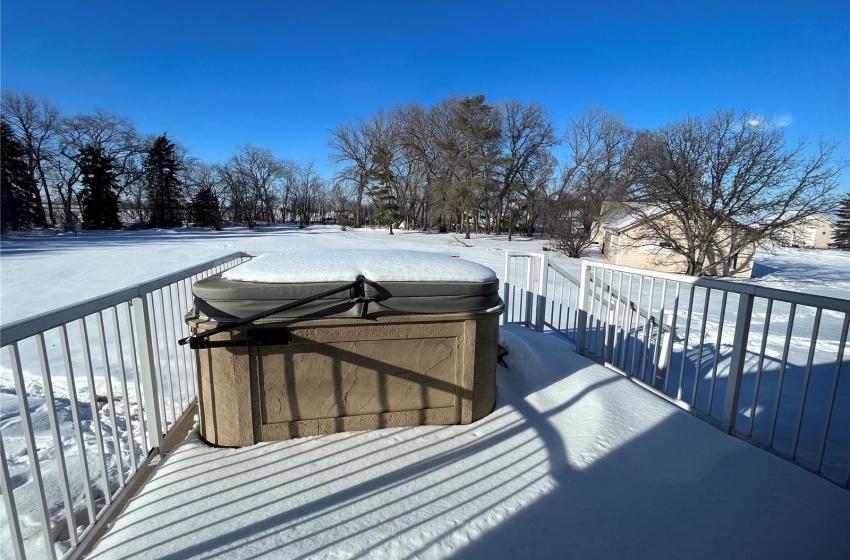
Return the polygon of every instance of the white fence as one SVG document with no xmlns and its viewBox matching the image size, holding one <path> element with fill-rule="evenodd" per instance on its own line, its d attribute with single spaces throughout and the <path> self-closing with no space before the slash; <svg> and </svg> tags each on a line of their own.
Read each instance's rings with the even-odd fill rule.
<svg viewBox="0 0 850 560">
<path fill-rule="evenodd" d="M 850 301 L 761 287 L 746 283 L 655 272 L 584 260 L 579 279 L 549 262 L 546 253 L 507 253 L 502 297 L 506 303 L 505 323 L 521 323 L 539 330 L 553 329 L 575 344 L 578 351 L 600 362 L 721 429 L 783 457 L 846 488 L 850 486 L 850 360 L 845 354 L 850 322 Z"/>
<path fill-rule="evenodd" d="M 7 325 L 0 328 L 0 485 L 4 508 L 0 516 L 0 556 L 22 558 L 76 558 L 142 469 L 160 452 L 163 438 L 196 401 L 195 361 L 186 348 L 177 344 L 177 339 L 190 335 L 183 316 L 191 306 L 191 286 L 194 281 L 224 270 L 251 258 L 243 253 L 235 253 L 146 283 Z"/>
</svg>

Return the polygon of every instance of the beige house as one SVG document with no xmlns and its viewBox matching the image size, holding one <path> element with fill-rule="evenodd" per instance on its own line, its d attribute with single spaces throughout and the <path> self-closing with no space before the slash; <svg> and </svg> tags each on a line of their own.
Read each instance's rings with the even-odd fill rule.
<svg viewBox="0 0 850 560">
<path fill-rule="evenodd" d="M 629 216 L 604 225 L 601 252 L 611 264 L 636 267 L 662 272 L 683 273 L 687 272 L 687 263 L 683 256 L 673 252 L 670 242 L 659 239 L 653 229 L 647 225 L 647 220 L 658 220 L 668 223 L 662 225 L 667 231 L 675 232 L 678 224 L 667 212 L 645 218 Z M 731 224 L 713 251 L 719 257 L 714 261 L 709 255 L 709 263 L 713 265 L 706 273 L 707 275 L 749 278 L 752 273 L 755 244 L 750 245 L 736 255 L 730 258 L 724 258 L 729 252 L 730 244 L 735 240 L 736 224 Z"/>
<path fill-rule="evenodd" d="M 820 213 L 815 213 L 799 223 L 786 228 L 779 234 L 782 244 L 786 246 L 822 249 L 827 249 L 832 241 L 834 222 L 826 216 Z"/>
</svg>

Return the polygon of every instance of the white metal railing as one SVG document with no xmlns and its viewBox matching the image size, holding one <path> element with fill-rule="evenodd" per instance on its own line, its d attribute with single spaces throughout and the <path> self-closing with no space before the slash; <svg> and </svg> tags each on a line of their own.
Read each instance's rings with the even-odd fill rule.
<svg viewBox="0 0 850 560">
<path fill-rule="evenodd" d="M 574 286 L 577 299 L 564 298 L 557 282 L 572 284 L 577 281 L 552 265 L 544 253 L 508 253 L 503 291 L 506 303 L 514 297 L 506 312 L 505 322 L 556 330 L 575 343 L 578 351 L 602 363 L 723 430 L 788 459 L 846 488 L 850 486 L 850 368 L 845 355 L 850 323 L 850 301 L 762 287 L 746 283 L 655 272 L 583 260 L 579 286 Z M 562 307 L 576 318 L 568 325 L 545 319 Z"/>
<path fill-rule="evenodd" d="M 141 469 L 161 453 L 163 439 L 183 415 L 189 413 L 196 397 L 196 363 L 185 347 L 178 346 L 176 340 L 189 334 L 184 318 L 192 303 L 191 283 L 251 258 L 241 251 L 148 282 L 0 327 L 0 415 L 0 490 L 4 499 L 0 530 L 4 556 L 12 553 L 17 558 L 75 558 L 114 508 Z"/>
<path fill-rule="evenodd" d="M 505 310 L 502 316 L 502 324 L 521 324 L 541 330 L 545 327 L 557 332 L 574 343 L 578 317 L 578 296 L 579 280 L 561 267 L 550 261 L 547 253 L 528 253 L 508 251 L 506 255 L 506 262 L 502 292 Z"/>
</svg>

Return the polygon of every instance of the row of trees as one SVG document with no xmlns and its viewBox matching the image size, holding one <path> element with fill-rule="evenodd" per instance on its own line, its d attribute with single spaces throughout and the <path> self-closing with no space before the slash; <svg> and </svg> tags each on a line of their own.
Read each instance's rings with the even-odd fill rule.
<svg viewBox="0 0 850 560">
<path fill-rule="evenodd" d="M 551 149 L 558 144 L 558 136 L 547 111 L 536 103 L 507 102 L 487 104 L 483 95 L 469 97 L 450 97 L 431 107 L 413 104 L 378 113 L 372 117 L 341 124 L 331 130 L 332 161 L 342 169 L 334 179 L 353 195 L 353 221 L 356 228 L 367 222 L 366 210 L 370 201 L 377 210 L 379 221 L 394 221 L 410 228 L 447 230 L 452 227 L 462 227 L 468 239 L 471 229 L 487 233 L 507 231 L 522 221 L 528 233 L 539 223 L 556 177 L 557 163 Z"/>
<path fill-rule="evenodd" d="M 631 130 L 620 117 L 596 108 L 576 117 L 559 134 L 546 110 L 536 103 L 509 102 L 487 103 L 484 96 L 450 97 L 434 105 L 409 104 L 336 126 L 330 132 L 331 159 L 340 171 L 330 179 L 319 176 L 314 165 L 277 158 L 267 149 L 244 145 L 223 163 L 205 163 L 189 157 L 186 149 L 165 136 L 142 137 L 129 120 L 100 110 L 91 115 L 63 116 L 52 101 L 7 91 L 2 97 L 4 207 L 3 228 L 58 225 L 77 228 L 77 208 L 86 229 L 114 228 L 129 220 L 162 228 L 188 223 L 219 228 L 230 220 L 253 228 L 261 222 L 296 221 L 301 224 L 331 218 L 358 227 L 367 224 L 446 231 L 456 228 L 487 233 L 546 230 L 559 250 L 576 257 L 595 239 L 598 227 L 621 202 L 645 218 L 663 211 L 674 218 L 659 223 L 654 234 L 687 259 L 692 274 L 704 270 L 709 246 L 736 224 L 732 253 L 751 243 L 780 237 L 781 230 L 818 212 L 831 212 L 837 207 L 834 193 L 843 163 L 834 159 L 835 145 L 787 146 L 782 129 L 753 124 L 752 116 L 730 111 L 682 120 L 654 130 Z"/>
<path fill-rule="evenodd" d="M 780 242 L 788 228 L 806 222 L 814 213 L 832 214 L 837 208 L 836 190 L 840 173 L 847 163 L 836 159 L 836 144 L 787 144 L 783 129 L 763 124 L 751 114 L 722 111 L 703 117 L 688 118 L 653 130 L 633 130 L 620 117 L 595 108 L 570 120 L 563 134 L 558 136 L 545 109 L 533 103 L 508 102 L 488 105 L 483 96 L 452 97 L 428 108 L 415 104 L 340 125 L 331 131 L 334 161 L 344 167 L 338 178 L 355 194 L 355 223 L 363 223 L 357 212 L 365 195 L 376 192 L 372 183 L 377 176 L 382 200 L 389 185 L 399 210 L 396 221 L 423 228 L 463 225 L 468 239 L 471 227 L 488 233 L 508 231 L 520 225 L 530 235 L 535 225 L 546 229 L 558 249 L 575 258 L 597 238 L 599 226 L 625 210 L 648 225 L 654 238 L 687 261 L 687 273 L 699 274 L 711 267 L 720 247 L 727 260 L 755 243 Z"/>
<path fill-rule="evenodd" d="M 84 229 L 117 229 L 127 222 L 139 223 L 149 227 L 177 227 L 185 223 L 220 228 L 227 221 L 245 223 L 252 229 L 259 223 L 286 219 L 305 223 L 333 215 L 333 211 L 347 206 L 344 193 L 336 191 L 316 173 L 314 163 L 304 164 L 274 157 L 270 150 L 247 145 L 240 148 L 224 163 L 211 164 L 189 157 L 186 149 L 166 136 L 141 136 L 128 119 L 101 110 L 89 115 L 63 116 L 52 101 L 20 93 L 4 92 L 2 98 L 3 194 L 2 229 L 60 226 L 68 230 Z"/>
</svg>

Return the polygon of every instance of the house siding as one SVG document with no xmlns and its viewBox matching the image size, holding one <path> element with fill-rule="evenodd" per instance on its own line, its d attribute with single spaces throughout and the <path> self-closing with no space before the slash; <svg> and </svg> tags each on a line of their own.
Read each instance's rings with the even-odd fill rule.
<svg viewBox="0 0 850 560">
<path fill-rule="evenodd" d="M 780 232 L 783 245 L 797 247 L 821 249 L 827 249 L 832 240 L 833 230 L 833 223 L 830 219 L 823 215 L 818 213 L 813 215 L 802 222 L 793 226 L 789 226 Z"/>
<path fill-rule="evenodd" d="M 609 263 L 647 269 L 660 272 L 685 273 L 687 269 L 686 258 L 660 246 L 653 231 L 646 226 L 639 224 L 621 232 L 605 231 L 603 253 Z M 708 275 L 744 278 L 750 278 L 752 274 L 755 246 L 751 245 L 739 253 L 735 263 L 719 262 L 707 271 Z M 663 216 L 656 219 L 665 219 Z"/>
</svg>

